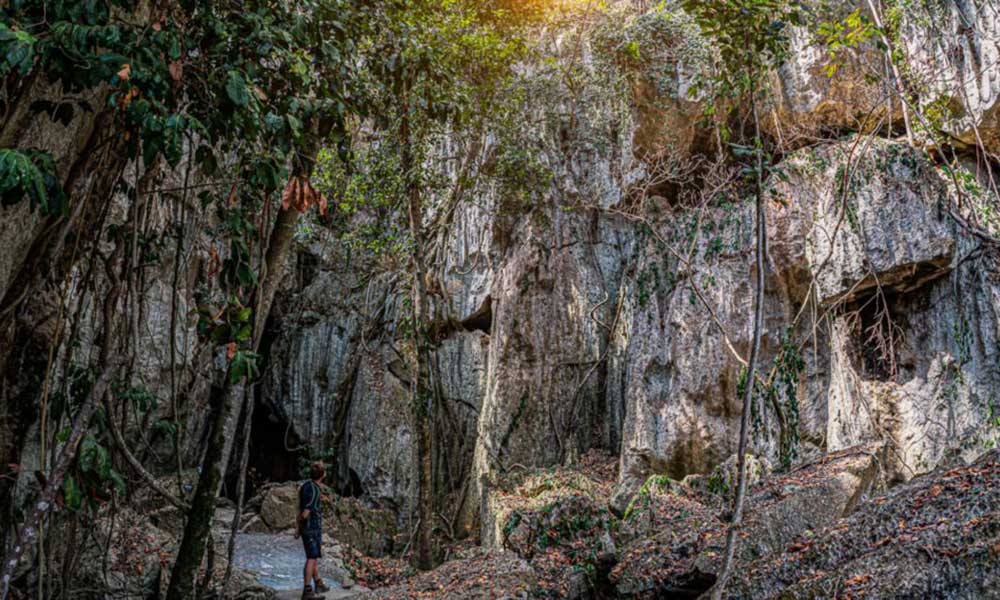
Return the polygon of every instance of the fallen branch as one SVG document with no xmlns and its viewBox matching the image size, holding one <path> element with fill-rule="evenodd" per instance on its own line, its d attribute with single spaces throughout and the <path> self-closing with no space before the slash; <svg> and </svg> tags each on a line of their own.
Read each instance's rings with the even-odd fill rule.
<svg viewBox="0 0 1000 600">
<path fill-rule="evenodd" d="M 107 421 L 115 443 L 121 453 L 129 464 L 152 489 L 171 504 L 186 513 L 190 509 L 190 505 L 186 502 L 172 494 L 157 482 L 156 479 L 128 449 L 124 439 L 113 418 L 109 418 Z M 108 410 L 108 415 L 112 414 L 109 405 Z"/>
</svg>

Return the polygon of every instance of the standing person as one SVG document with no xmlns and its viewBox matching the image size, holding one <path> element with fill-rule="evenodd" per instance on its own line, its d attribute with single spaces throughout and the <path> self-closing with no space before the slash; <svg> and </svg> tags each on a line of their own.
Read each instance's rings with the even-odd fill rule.
<svg viewBox="0 0 1000 600">
<path fill-rule="evenodd" d="M 304 581 L 302 600 L 314 600 L 322 598 L 329 588 L 321 578 L 318 569 L 318 559 L 322 557 L 322 498 L 321 485 L 325 477 L 325 464 L 321 461 L 316 461 L 310 467 L 310 479 L 303 483 L 299 491 L 299 513 L 297 518 L 296 537 L 301 535 L 306 556 L 306 560 L 303 573 Z"/>
</svg>

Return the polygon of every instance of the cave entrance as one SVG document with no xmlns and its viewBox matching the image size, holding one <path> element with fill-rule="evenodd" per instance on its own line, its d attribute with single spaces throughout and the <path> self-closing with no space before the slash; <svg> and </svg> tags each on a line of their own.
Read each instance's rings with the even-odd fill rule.
<svg viewBox="0 0 1000 600">
<path fill-rule="evenodd" d="M 481 331 L 490 335 L 492 327 L 493 315 L 492 298 L 488 295 L 477 310 L 460 322 L 463 329 L 467 331 Z"/>
<path fill-rule="evenodd" d="M 901 321 L 902 316 L 899 311 L 897 294 L 893 290 L 885 289 L 880 293 L 868 294 L 856 300 L 849 313 L 855 320 L 853 327 L 860 371 L 866 378 L 881 381 L 890 381 L 895 380 L 901 368 L 900 359 L 904 336 L 905 323 Z"/>
<path fill-rule="evenodd" d="M 249 451 L 246 498 L 252 497 L 265 483 L 301 480 L 301 467 L 309 458 L 307 450 L 285 419 L 275 413 L 270 407 L 258 402 L 253 413 Z"/>
</svg>

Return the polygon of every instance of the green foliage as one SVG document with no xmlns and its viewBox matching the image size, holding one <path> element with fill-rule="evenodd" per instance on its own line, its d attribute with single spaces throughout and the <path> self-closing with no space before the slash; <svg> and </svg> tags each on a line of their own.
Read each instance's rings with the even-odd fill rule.
<svg viewBox="0 0 1000 600">
<path fill-rule="evenodd" d="M 779 444 L 780 459 L 783 467 L 788 468 L 797 456 L 799 437 L 799 405 L 798 392 L 799 380 L 807 365 L 797 346 L 793 343 L 790 330 L 782 338 L 781 347 L 773 363 L 766 381 L 759 378 L 755 379 L 753 392 L 752 411 L 752 423 L 755 431 L 760 431 L 763 426 L 764 411 L 769 407 L 779 413 L 784 422 L 784 428 Z M 746 390 L 747 380 L 747 371 L 745 367 L 741 369 L 737 385 L 738 395 L 742 396 Z"/>
<path fill-rule="evenodd" d="M 648 508 L 651 498 L 651 494 L 657 489 L 670 492 L 671 488 L 671 479 L 666 475 L 650 475 L 629 502 L 624 512 L 622 519 L 624 521 L 629 521 L 637 512 L 641 508 Z"/>
<path fill-rule="evenodd" d="M 730 486 L 720 467 L 716 466 L 706 480 L 706 489 L 709 494 L 725 497 L 729 495 L 730 491 Z"/>
<path fill-rule="evenodd" d="M 789 0 L 681 0 L 681 6 L 692 16 L 704 35 L 713 40 L 722 64 L 716 76 L 717 93 L 737 97 L 760 92 L 762 80 L 768 69 L 778 66 L 787 58 L 789 45 L 788 30 L 790 26 L 803 24 L 803 9 L 800 2 Z"/>
<path fill-rule="evenodd" d="M 796 457 L 799 440 L 799 402 L 797 394 L 800 378 L 805 369 L 806 364 L 797 347 L 790 338 L 790 334 L 786 334 L 782 340 L 781 350 L 775 360 L 772 370 L 771 383 L 765 391 L 766 395 L 775 405 L 779 406 L 785 420 L 785 434 L 780 442 L 780 456 L 783 467 L 788 468 Z"/>
<path fill-rule="evenodd" d="M 399 203 L 404 196 L 404 179 L 400 172 L 398 149 L 389 144 L 363 144 L 352 153 L 350 164 L 346 163 L 331 148 L 320 151 L 314 178 L 318 192 L 337 198 L 337 209 L 330 224 L 351 247 L 367 251 L 375 255 L 402 254 L 405 249 L 406 232 L 404 224 L 396 216 Z"/>
<path fill-rule="evenodd" d="M 251 382 L 256 380 L 259 375 L 260 354 L 248 351 L 238 350 L 232 355 L 229 374 L 230 382 L 234 384 L 244 379 L 246 379 Z"/>
<path fill-rule="evenodd" d="M 658 94 L 675 97 L 678 90 L 679 66 L 686 66 L 694 76 L 711 65 L 712 52 L 709 45 L 691 16 L 674 5 L 661 2 L 654 9 L 629 20 L 624 26 L 613 21 L 597 33 L 595 45 L 599 53 L 606 56 L 620 68 L 630 75 L 637 75 L 647 82 L 654 85 Z"/>
<path fill-rule="evenodd" d="M 827 77 L 832 78 L 842 64 L 840 57 L 843 52 L 856 49 L 874 38 L 879 47 L 884 50 L 884 46 L 878 36 L 879 30 L 866 15 L 862 15 L 859 7 L 840 21 L 826 22 L 818 24 L 817 32 L 823 39 L 827 47 L 828 61 L 825 68 Z"/>
<path fill-rule="evenodd" d="M 0 55 L 2 59 L 0 63 L 0 77 L 5 77 L 11 73 L 15 73 L 21 76 L 27 75 L 34 63 L 36 38 L 26 31 L 14 30 L 4 23 L 0 23 Z"/>
<path fill-rule="evenodd" d="M 127 130 L 128 152 L 148 165 L 161 154 L 172 167 L 180 162 L 185 140 L 204 175 L 212 176 L 222 162 L 234 163 L 242 184 L 235 192 L 238 199 L 260 203 L 281 186 L 294 148 L 316 133 L 332 131 L 335 138 L 343 138 L 346 111 L 364 112 L 352 74 L 357 70 L 357 44 L 381 14 L 362 0 L 319 0 L 291 3 L 265 1 L 230 4 L 211 2 L 170 3 L 164 8 L 136 12 L 133 2 L 74 2 L 43 0 L 20 0 L 4 5 L 0 30 L 0 75 L 11 75 L 3 92 L 34 71 L 60 83 L 67 92 L 101 94 L 97 107 L 82 99 L 75 110 L 112 110 Z M 213 202 L 234 195 L 228 188 L 220 198 L 216 190 L 207 190 Z M 72 117 L 74 106 L 59 106 L 61 120 Z"/>
<path fill-rule="evenodd" d="M 26 196 L 30 199 L 32 210 L 40 208 L 43 214 L 66 214 L 68 207 L 67 198 L 55 174 L 55 168 L 51 154 L 35 150 L 26 150 L 0 149 L 0 205 L 9 206 L 20 201 Z"/>
<path fill-rule="evenodd" d="M 70 510 L 79 510 L 85 506 L 94 512 L 101 503 L 108 501 L 114 493 L 125 495 L 126 491 L 125 479 L 112 467 L 111 454 L 107 447 L 99 442 L 96 436 L 89 433 L 83 437 L 72 469 L 66 474 L 62 491 L 65 504 Z M 68 428 L 59 436 L 68 436 Z"/>
</svg>

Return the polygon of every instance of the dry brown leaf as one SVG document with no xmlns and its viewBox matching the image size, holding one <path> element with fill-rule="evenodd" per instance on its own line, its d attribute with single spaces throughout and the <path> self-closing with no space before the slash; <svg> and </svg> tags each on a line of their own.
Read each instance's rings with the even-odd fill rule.
<svg viewBox="0 0 1000 600">
<path fill-rule="evenodd" d="M 174 60 L 169 65 L 169 71 L 172 78 L 175 82 L 180 82 L 183 72 L 183 66 L 180 60 Z"/>
<path fill-rule="evenodd" d="M 300 213 L 306 212 L 310 206 L 317 202 L 318 196 L 308 180 L 303 178 L 302 185 L 302 192 L 298 209 Z"/>
<path fill-rule="evenodd" d="M 296 197 L 298 194 L 298 178 L 292 175 L 289 179 L 282 193 L 281 204 L 282 210 L 288 210 L 296 201 Z"/>
</svg>

